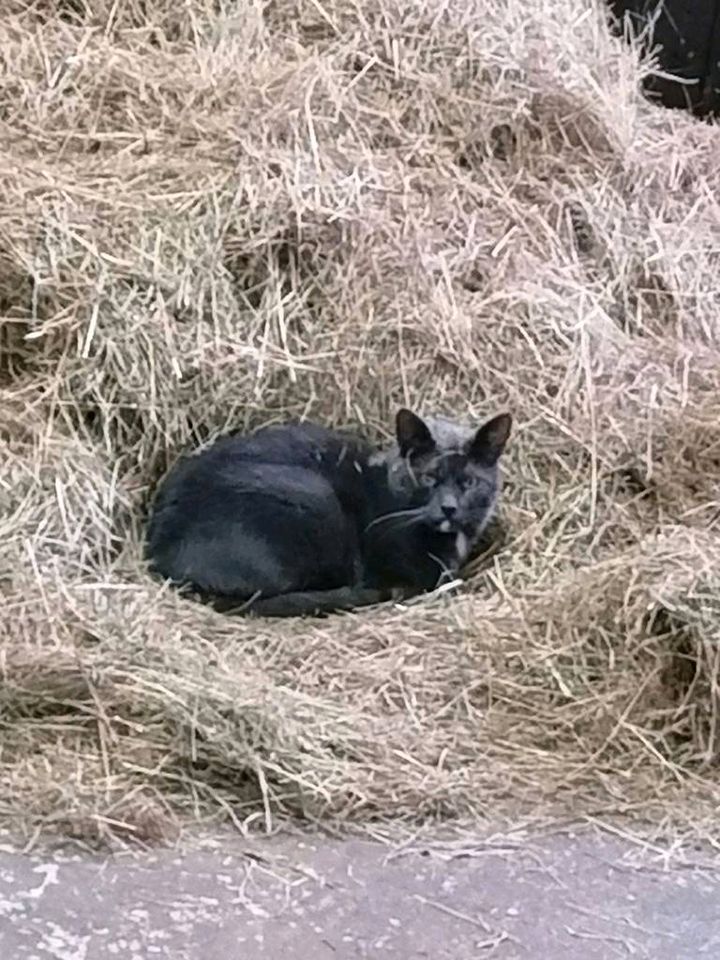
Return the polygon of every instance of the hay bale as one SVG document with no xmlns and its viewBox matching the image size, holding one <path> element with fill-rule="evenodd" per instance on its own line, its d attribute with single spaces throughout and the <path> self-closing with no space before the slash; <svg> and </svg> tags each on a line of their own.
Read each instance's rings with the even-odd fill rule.
<svg viewBox="0 0 720 960">
<path fill-rule="evenodd" d="M 13 0 L 0 19 L 2 145 L 0 149 L 0 497 L 2 501 L 0 691 L 2 818 L 28 833 L 43 825 L 97 842 L 170 836 L 187 819 L 229 818 L 240 825 L 292 816 L 346 823 L 454 817 L 632 814 L 698 830 L 717 801 L 718 476 L 720 368 L 715 258 L 718 131 L 644 103 L 638 87 L 646 67 L 608 33 L 600 6 L 562 0 L 549 19 L 542 3 L 275 2 L 227 8 L 202 1 L 91 4 Z M 141 556 L 144 511 L 156 480 L 178 453 L 220 434 L 304 415 L 383 438 L 399 403 L 472 419 L 506 405 L 519 424 L 507 461 L 503 545 L 475 570 L 462 596 L 314 621 L 282 624 L 227 618 L 170 593 L 148 576 Z"/>
</svg>

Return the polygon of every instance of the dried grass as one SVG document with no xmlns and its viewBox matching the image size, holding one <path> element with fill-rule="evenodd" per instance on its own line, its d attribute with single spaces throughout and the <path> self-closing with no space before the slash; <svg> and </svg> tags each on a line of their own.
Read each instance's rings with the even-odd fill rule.
<svg viewBox="0 0 720 960">
<path fill-rule="evenodd" d="M 629 816 L 698 835 L 711 823 L 718 801 L 720 568 L 719 137 L 717 129 L 643 103 L 637 88 L 644 66 L 607 33 L 600 10 L 586 2 L 309 0 L 234 3 L 208 0 L 9 0 L 0 21 L 0 484 L 1 510 L 0 817 L 16 829 L 50 828 L 91 840 L 166 837 L 188 820 L 218 817 L 270 826 L 286 815 L 344 823 L 537 815 Z M 507 406 L 519 422 L 507 461 L 503 547 L 477 571 L 462 595 L 312 622 L 230 620 L 170 593 L 147 575 L 140 550 L 145 509 L 156 479 L 178 453 L 222 432 L 302 415 L 382 436 L 399 402 L 474 418 Z"/>
</svg>

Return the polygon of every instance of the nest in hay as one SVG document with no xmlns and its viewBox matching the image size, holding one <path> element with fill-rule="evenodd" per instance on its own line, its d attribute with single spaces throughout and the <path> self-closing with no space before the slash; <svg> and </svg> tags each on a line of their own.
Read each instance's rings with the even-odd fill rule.
<svg viewBox="0 0 720 960">
<path fill-rule="evenodd" d="M 698 832 L 718 803 L 720 568 L 720 297 L 717 280 L 720 179 L 718 129 L 648 105 L 638 91 L 645 65 L 606 30 L 604 10 L 588 2 L 531 3 L 454 0 L 209 3 L 9 0 L 0 19 L 0 591 L 0 818 L 15 829 L 49 828 L 86 839 L 163 838 L 187 821 L 227 817 L 241 826 L 291 816 L 340 824 L 506 816 L 624 815 Z M 473 570 L 461 594 L 319 620 L 276 622 L 225 617 L 167 590 L 148 575 L 142 557 L 143 528 L 153 485 L 178 454 L 223 433 L 299 416 L 360 429 L 382 442 L 398 404 L 471 420 L 510 408 L 518 425 L 506 459 L 502 545 Z"/>
</svg>

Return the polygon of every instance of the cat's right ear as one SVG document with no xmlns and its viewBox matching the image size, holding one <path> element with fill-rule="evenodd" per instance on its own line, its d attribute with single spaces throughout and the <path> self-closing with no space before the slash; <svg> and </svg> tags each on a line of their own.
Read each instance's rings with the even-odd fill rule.
<svg viewBox="0 0 720 960">
<path fill-rule="evenodd" d="M 396 436 L 401 456 L 422 455 L 430 453 L 435 449 L 435 442 L 429 429 L 422 419 L 406 408 L 401 408 L 396 415 Z"/>
</svg>

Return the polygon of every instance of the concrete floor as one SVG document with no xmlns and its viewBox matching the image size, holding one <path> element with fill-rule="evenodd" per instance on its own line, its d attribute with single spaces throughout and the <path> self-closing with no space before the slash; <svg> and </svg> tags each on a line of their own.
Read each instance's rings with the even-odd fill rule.
<svg viewBox="0 0 720 960">
<path fill-rule="evenodd" d="M 251 960 L 349 960 L 386 957 L 401 960 L 512 960 L 610 960 L 616 956 L 660 960 L 713 960 L 720 957 L 720 873 L 711 866 L 669 864 L 662 856 L 606 834 L 591 832 L 523 842 L 464 840 L 400 849 L 354 839 L 339 841 L 315 835 L 285 836 L 245 841 L 232 837 L 207 838 L 189 850 L 95 859 L 88 856 L 28 857 L 0 844 L 0 956 L 5 960 Z"/>
</svg>

